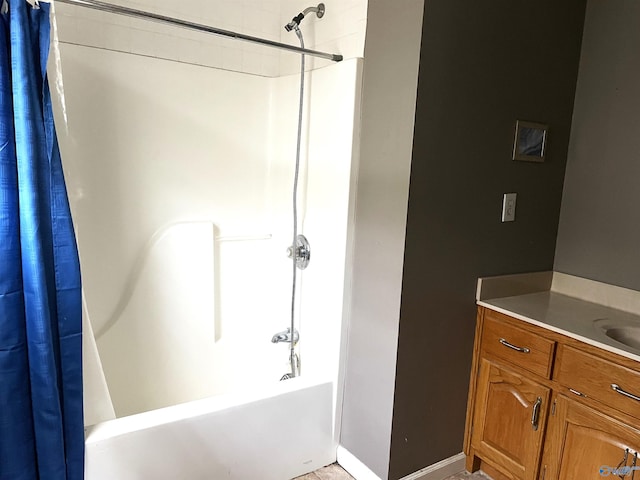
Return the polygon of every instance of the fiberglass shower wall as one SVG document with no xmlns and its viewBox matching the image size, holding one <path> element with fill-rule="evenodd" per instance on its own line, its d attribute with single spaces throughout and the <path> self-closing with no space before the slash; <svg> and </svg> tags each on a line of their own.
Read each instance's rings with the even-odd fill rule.
<svg viewBox="0 0 640 480">
<path fill-rule="evenodd" d="M 60 106 L 57 112 L 58 129 L 80 251 L 87 308 L 116 416 L 120 416 L 277 381 L 288 369 L 288 345 L 270 343 L 271 336 L 289 325 L 291 265 L 284 252 L 291 241 L 291 205 L 298 98 L 297 55 L 147 24 L 139 21 L 57 4 L 66 124 Z M 354 129 L 359 91 L 359 59 L 336 64 L 309 62 L 316 70 L 308 76 L 300 190 L 300 225 L 312 244 L 312 263 L 300 278 L 299 322 L 303 373 L 336 379 L 338 370 Z M 260 32 L 244 29 L 243 33 L 280 37 L 280 15 L 272 12 Z M 92 407 L 99 399 L 87 398 L 87 424 L 107 418 Z M 161 13 L 200 22 L 186 11 Z M 309 22 L 311 42 L 317 27 Z M 351 34 L 348 48 L 358 48 Z M 224 28 L 240 28 L 230 24 L 216 24 Z"/>
</svg>

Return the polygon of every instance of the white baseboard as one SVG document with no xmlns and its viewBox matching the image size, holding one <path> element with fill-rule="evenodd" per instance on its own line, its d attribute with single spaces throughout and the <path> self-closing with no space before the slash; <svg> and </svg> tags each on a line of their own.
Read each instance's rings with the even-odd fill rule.
<svg viewBox="0 0 640 480">
<path fill-rule="evenodd" d="M 402 478 L 401 480 L 442 480 L 465 469 L 465 453 L 461 453 L 454 456 L 450 457 L 430 466 L 420 470 Z"/>
<path fill-rule="evenodd" d="M 375 474 L 369 468 L 350 452 L 345 448 L 341 446 L 338 446 L 337 451 L 337 461 L 341 467 L 357 480 L 382 480 Z"/>
<path fill-rule="evenodd" d="M 465 453 L 460 453 L 404 477 L 399 480 L 442 480 L 465 469 Z M 337 461 L 341 467 L 357 480 L 382 480 L 374 473 L 356 457 L 344 447 L 338 445 L 337 452 Z"/>
</svg>

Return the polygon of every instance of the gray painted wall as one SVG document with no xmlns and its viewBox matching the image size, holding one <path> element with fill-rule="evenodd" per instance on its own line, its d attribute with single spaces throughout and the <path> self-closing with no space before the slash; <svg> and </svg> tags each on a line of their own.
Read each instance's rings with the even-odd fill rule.
<svg viewBox="0 0 640 480">
<path fill-rule="evenodd" d="M 353 234 L 353 265 L 351 275 L 350 314 L 340 444 L 380 478 L 386 479 L 388 474 L 395 371 L 409 181 L 414 125 L 423 5 L 423 0 L 369 0 L 363 78 L 360 156 L 355 203 L 355 230 Z"/>
<path fill-rule="evenodd" d="M 478 276 L 552 269 L 569 137 L 586 0 L 543 0 L 532 2 L 505 0 L 426 0 L 425 7 L 405 252 L 389 478 L 395 480 L 461 451 L 475 319 L 475 285 Z M 511 152 L 516 118 L 550 124 L 548 157 L 544 164 L 511 161 Z M 502 193 L 518 193 L 516 222 L 500 223 Z"/>
<path fill-rule="evenodd" d="M 589 0 L 587 10 L 570 145 L 556 252 L 555 270 L 633 289 L 640 290 L 640 3 L 636 0 Z"/>
</svg>

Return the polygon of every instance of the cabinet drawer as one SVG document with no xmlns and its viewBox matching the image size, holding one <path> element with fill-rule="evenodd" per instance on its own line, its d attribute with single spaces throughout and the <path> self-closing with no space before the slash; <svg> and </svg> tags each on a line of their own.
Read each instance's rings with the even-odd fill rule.
<svg viewBox="0 0 640 480">
<path fill-rule="evenodd" d="M 625 413 L 640 419 L 640 372 L 624 367 L 569 346 L 561 345 L 558 350 L 554 372 L 554 380 L 567 387 Z M 614 384 L 620 391 L 613 390 Z"/>
<path fill-rule="evenodd" d="M 514 326 L 501 319 L 502 315 L 487 309 L 485 313 L 481 347 L 483 351 L 546 378 L 550 378 L 552 361 L 555 348 L 555 342 L 530 332 Z"/>
</svg>

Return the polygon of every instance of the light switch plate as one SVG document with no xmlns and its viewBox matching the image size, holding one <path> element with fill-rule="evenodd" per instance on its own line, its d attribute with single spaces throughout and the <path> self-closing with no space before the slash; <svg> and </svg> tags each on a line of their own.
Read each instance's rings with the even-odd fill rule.
<svg viewBox="0 0 640 480">
<path fill-rule="evenodd" d="M 515 193 L 507 193 L 503 195 L 502 218 L 502 222 L 508 222 L 515 221 L 516 200 L 517 194 Z"/>
</svg>

